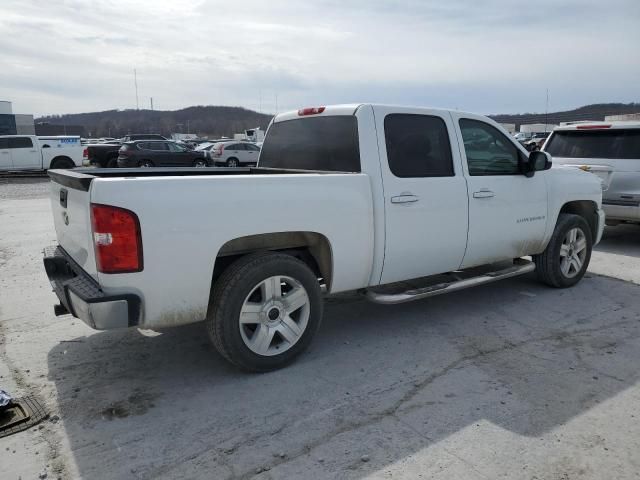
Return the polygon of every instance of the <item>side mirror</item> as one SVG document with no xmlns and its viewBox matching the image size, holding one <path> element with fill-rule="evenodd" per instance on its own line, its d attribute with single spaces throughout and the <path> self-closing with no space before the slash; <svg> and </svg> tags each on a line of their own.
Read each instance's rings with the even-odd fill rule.
<svg viewBox="0 0 640 480">
<path fill-rule="evenodd" d="M 552 165 L 552 159 L 551 155 L 546 152 L 540 151 L 539 150 L 530 152 L 529 156 L 529 160 L 530 168 L 534 171 L 540 171 L 549 170 Z"/>
<path fill-rule="evenodd" d="M 529 178 L 533 177 L 536 171 L 541 171 L 550 169 L 552 165 L 551 157 L 548 153 L 537 150 L 529 152 L 529 156 L 521 155 L 520 164 L 520 169 L 523 175 Z"/>
</svg>

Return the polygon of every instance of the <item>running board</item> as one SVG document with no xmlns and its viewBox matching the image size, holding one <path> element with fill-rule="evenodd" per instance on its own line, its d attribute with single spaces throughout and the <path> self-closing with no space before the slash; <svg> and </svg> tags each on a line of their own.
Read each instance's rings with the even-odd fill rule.
<svg viewBox="0 0 640 480">
<path fill-rule="evenodd" d="M 369 301 L 381 304 L 397 304 L 426 298 L 456 291 L 485 284 L 504 279 L 517 276 L 531 272 L 535 270 L 535 263 L 522 259 L 516 259 L 513 266 L 466 279 L 437 284 L 421 288 L 409 290 L 395 294 L 385 293 L 378 293 L 372 290 L 366 290 L 365 295 Z"/>
</svg>

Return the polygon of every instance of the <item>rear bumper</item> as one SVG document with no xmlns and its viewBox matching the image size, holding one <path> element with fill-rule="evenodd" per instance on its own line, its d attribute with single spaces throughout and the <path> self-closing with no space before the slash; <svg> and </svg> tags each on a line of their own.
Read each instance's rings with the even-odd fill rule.
<svg viewBox="0 0 640 480">
<path fill-rule="evenodd" d="M 618 201 L 614 204 L 612 200 L 603 200 L 603 208 L 606 214 L 607 219 L 614 220 L 640 222 L 640 205 L 632 204 L 626 205 L 622 204 L 623 202 Z"/>
<path fill-rule="evenodd" d="M 56 315 L 69 313 L 82 320 L 89 326 L 98 330 L 105 330 L 135 326 L 139 324 L 140 316 L 140 298 L 135 294 L 106 295 L 92 277 L 79 267 L 59 245 L 44 249 L 44 266 L 51 285 L 59 300 L 61 305 L 55 308 Z"/>
<path fill-rule="evenodd" d="M 138 163 L 136 159 L 118 157 L 117 162 L 118 169 L 119 168 L 134 168 L 138 167 Z"/>
</svg>

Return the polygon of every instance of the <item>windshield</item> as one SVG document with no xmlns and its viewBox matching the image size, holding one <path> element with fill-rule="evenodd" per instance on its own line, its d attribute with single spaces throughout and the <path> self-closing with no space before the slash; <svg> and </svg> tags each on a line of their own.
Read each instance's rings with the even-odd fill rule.
<svg viewBox="0 0 640 480">
<path fill-rule="evenodd" d="M 555 131 L 544 150 L 555 157 L 580 158 L 638 159 L 640 159 L 640 129 L 614 130 L 581 130 Z"/>
<path fill-rule="evenodd" d="M 259 163 L 260 167 L 330 171 L 360 172 L 360 161 L 358 143 L 357 120 L 354 116 L 327 116 L 325 117 L 307 118 L 284 121 L 272 124 L 262 147 Z"/>
</svg>

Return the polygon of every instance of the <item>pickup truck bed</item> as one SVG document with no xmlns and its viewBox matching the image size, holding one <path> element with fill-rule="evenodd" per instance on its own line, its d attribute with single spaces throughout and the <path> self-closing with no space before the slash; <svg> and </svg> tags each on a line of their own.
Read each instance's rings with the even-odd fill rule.
<svg viewBox="0 0 640 480">
<path fill-rule="evenodd" d="M 77 168 L 71 171 L 60 171 L 52 170 L 48 172 L 51 179 L 58 183 L 81 190 L 88 191 L 92 181 L 98 178 L 133 178 L 172 177 L 225 176 L 252 175 L 272 175 L 279 174 L 283 175 L 298 174 L 320 174 L 341 173 L 322 171 L 266 168 L 252 167 L 240 167 L 228 168 L 224 167 L 188 168 L 177 168 L 173 167 L 161 168 L 156 168 L 151 169 L 129 168 Z"/>
</svg>

